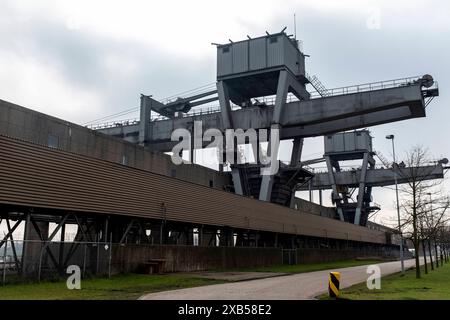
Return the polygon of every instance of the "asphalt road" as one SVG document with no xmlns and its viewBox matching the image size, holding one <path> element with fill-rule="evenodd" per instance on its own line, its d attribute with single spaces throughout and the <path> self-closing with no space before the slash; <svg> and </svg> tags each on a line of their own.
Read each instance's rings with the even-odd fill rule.
<svg viewBox="0 0 450 320">
<path fill-rule="evenodd" d="M 286 300 L 311 299 L 328 291 L 328 276 L 330 271 L 336 271 L 341 272 L 341 289 L 349 286 L 366 281 L 368 277 L 366 265 L 346 268 L 320 271 L 291 275 L 231 283 L 213 285 L 168 291 L 147 294 L 140 298 L 146 300 L 248 300 L 256 299 L 261 300 Z M 400 261 L 390 262 L 376 264 L 380 267 L 382 276 L 398 272 L 401 270 Z M 414 259 L 405 260 L 405 268 L 409 268 L 414 266 Z"/>
</svg>

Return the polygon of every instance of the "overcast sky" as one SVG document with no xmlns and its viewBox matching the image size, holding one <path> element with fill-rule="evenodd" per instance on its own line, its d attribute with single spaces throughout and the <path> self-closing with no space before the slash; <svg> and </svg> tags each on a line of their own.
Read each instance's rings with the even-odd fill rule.
<svg viewBox="0 0 450 320">
<path fill-rule="evenodd" d="M 449 59 L 450 55 L 450 3 L 446 1 L 249 1 L 80 1 L 35 1 L 0 0 L 0 98 L 27 107 L 80 124 L 110 114 L 138 106 L 140 93 L 150 94 L 159 99 L 215 81 L 215 48 L 210 42 L 225 43 L 228 39 L 241 40 L 247 36 L 260 36 L 266 31 L 277 32 L 287 25 L 287 32 L 293 33 L 293 14 L 297 16 L 297 37 L 303 41 L 304 52 L 310 56 L 307 60 L 307 72 L 318 76 L 327 88 L 420 75 L 429 73 L 439 82 L 440 96 L 427 107 L 427 117 L 370 128 L 374 137 L 374 147 L 391 159 L 390 142 L 384 138 L 386 134 L 395 134 L 399 159 L 413 145 L 420 144 L 429 148 L 435 158 L 450 157 Z M 392 190 L 379 189 L 374 192 L 374 200 L 383 205 L 383 212 L 377 216 L 377 221 L 387 220 L 393 213 L 394 201 Z M 323 153 L 322 139 L 307 139 L 304 151 L 305 158 L 317 157 Z"/>
</svg>

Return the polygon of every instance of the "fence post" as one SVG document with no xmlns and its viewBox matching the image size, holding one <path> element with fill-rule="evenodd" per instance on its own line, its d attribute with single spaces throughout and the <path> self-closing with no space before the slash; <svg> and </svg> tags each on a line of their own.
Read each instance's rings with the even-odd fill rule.
<svg viewBox="0 0 450 320">
<path fill-rule="evenodd" d="M 86 263 L 87 247 L 87 243 L 84 243 L 84 250 L 83 265 L 83 279 L 85 276 L 86 267 Z"/>
<path fill-rule="evenodd" d="M 97 252 L 96 267 L 96 275 L 98 275 L 99 269 L 99 258 L 100 252 L 99 247 L 100 249 L 99 243 L 100 245 L 99 241 L 99 237 L 97 234 Z"/>
<path fill-rule="evenodd" d="M 44 240 L 43 245 L 44 246 L 41 246 L 40 256 L 39 259 L 38 276 L 38 282 L 40 282 L 41 276 L 41 266 L 42 262 L 43 248 L 45 247 L 45 243 L 46 243 Z"/>
<path fill-rule="evenodd" d="M 3 260 L 3 276 L 2 285 L 5 286 L 6 282 L 6 265 L 7 249 L 8 241 L 6 238 L 4 245 L 5 245 L 4 249 Z"/>
<path fill-rule="evenodd" d="M 110 236 L 110 237 L 109 258 L 108 274 L 108 278 L 111 278 L 111 269 L 112 253 L 112 232 Z"/>
</svg>

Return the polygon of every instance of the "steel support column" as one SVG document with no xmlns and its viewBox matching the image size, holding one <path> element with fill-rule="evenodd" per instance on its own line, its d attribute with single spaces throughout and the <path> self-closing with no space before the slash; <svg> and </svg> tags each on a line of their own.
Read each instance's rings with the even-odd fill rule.
<svg viewBox="0 0 450 320">
<path fill-rule="evenodd" d="M 292 82 L 290 78 L 290 74 L 286 71 L 280 71 L 278 82 L 277 90 L 274 109 L 272 120 L 272 125 L 270 131 L 270 135 L 267 152 L 267 156 L 271 158 L 270 164 L 271 166 L 273 161 L 278 161 L 279 144 L 272 141 L 274 136 L 272 131 L 276 130 L 278 136 L 276 140 L 279 142 L 280 138 L 280 131 L 281 127 L 280 122 L 283 115 L 284 110 L 286 103 L 287 96 L 289 91 L 289 86 Z M 272 192 L 274 174 L 265 174 L 262 178 L 259 199 L 265 201 L 270 201 Z"/>
<path fill-rule="evenodd" d="M 139 134 L 139 144 L 146 145 L 146 142 L 151 140 L 152 136 L 151 113 L 151 101 L 150 96 L 141 95 L 140 104 L 140 111 Z"/>
<path fill-rule="evenodd" d="M 360 223 L 361 214 L 364 196 L 365 191 L 365 187 L 366 175 L 368 166 L 369 158 L 369 153 L 364 153 L 362 166 L 361 168 L 360 181 L 358 193 L 357 198 L 357 207 L 355 212 L 354 223 L 355 225 L 359 225 Z"/>
<path fill-rule="evenodd" d="M 295 138 L 293 141 L 293 145 L 290 163 L 291 166 L 295 166 L 299 164 L 301 161 L 301 157 L 303 146 L 304 139 L 302 138 Z"/>
<path fill-rule="evenodd" d="M 332 161 L 330 156 L 325 156 L 326 163 L 330 182 L 332 187 L 332 198 L 333 202 L 340 202 L 340 200 L 334 175 L 334 173 Z M 341 221 L 344 221 L 344 217 L 343 213 L 342 208 L 341 208 L 337 206 L 337 212 Z"/>
<path fill-rule="evenodd" d="M 234 128 L 233 124 L 232 113 L 229 95 L 227 84 L 223 81 L 218 81 L 217 86 L 218 96 L 221 110 L 222 124 L 224 130 Z M 232 177 L 235 193 L 239 195 L 243 195 L 243 189 L 241 177 L 239 170 L 237 168 L 233 168 L 233 163 L 231 163 L 231 171 Z M 233 150 L 232 159 L 235 159 L 235 153 L 237 152 L 237 148 L 234 148 L 234 139 L 233 142 Z M 229 150 L 226 150 L 227 158 L 231 156 L 228 154 Z M 223 154 L 219 155 L 223 157 Z M 228 147 L 225 149 L 229 149 Z M 224 159 L 221 160 L 224 161 Z"/>
</svg>

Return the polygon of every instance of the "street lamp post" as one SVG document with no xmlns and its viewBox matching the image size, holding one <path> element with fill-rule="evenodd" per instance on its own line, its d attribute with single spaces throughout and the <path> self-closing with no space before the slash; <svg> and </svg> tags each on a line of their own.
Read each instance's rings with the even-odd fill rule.
<svg viewBox="0 0 450 320">
<path fill-rule="evenodd" d="M 431 223 L 433 227 L 434 242 L 435 252 L 435 258 L 436 268 L 440 267 L 439 266 L 439 257 L 438 253 L 436 240 L 437 228 L 437 222 L 435 226 L 434 223 L 433 213 L 432 198 L 432 193 L 427 193 L 428 196 L 429 194 L 430 202 L 430 217 Z"/>
<path fill-rule="evenodd" d="M 401 224 L 400 213 L 399 200 L 398 187 L 397 178 L 397 174 L 395 171 L 396 160 L 394 142 L 394 135 L 389 135 L 385 138 L 392 141 L 393 161 L 393 168 L 395 185 L 396 195 L 397 217 L 398 215 L 398 227 L 400 235 L 400 251 L 401 271 L 403 275 L 405 272 L 404 265 L 403 244 L 403 240 Z M 417 254 L 419 253 L 414 253 Z"/>
</svg>

